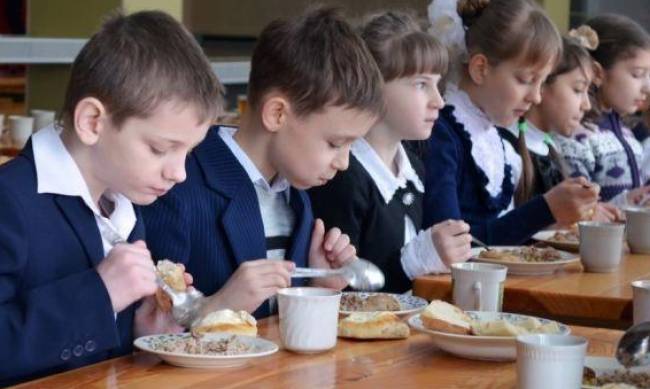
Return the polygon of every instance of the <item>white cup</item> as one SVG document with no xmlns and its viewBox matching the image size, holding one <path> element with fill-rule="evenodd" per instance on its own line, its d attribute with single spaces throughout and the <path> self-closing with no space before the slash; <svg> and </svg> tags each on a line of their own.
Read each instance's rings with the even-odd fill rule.
<svg viewBox="0 0 650 389">
<path fill-rule="evenodd" d="M 616 223 L 611 223 L 586 221 L 579 223 L 580 243 L 580 253 L 581 261 L 587 272 L 594 272 L 603 273 L 615 271 L 619 266 L 622 256 L 625 225 Z"/>
<path fill-rule="evenodd" d="M 517 380 L 519 389 L 581 389 L 584 362 L 588 341 L 583 337 L 567 335 L 533 334 L 518 336 L 516 341 L 517 347 Z"/>
<path fill-rule="evenodd" d="M 280 333 L 281 339 L 285 348 L 292 351 L 304 353 L 322 352 L 331 349 L 336 345 L 337 337 L 338 316 L 341 292 L 332 289 L 308 287 L 296 287 L 294 288 L 285 288 L 278 291 L 278 302 Z"/>
<path fill-rule="evenodd" d="M 33 133 L 53 123 L 55 119 L 55 111 L 43 110 L 38 109 L 34 109 L 30 111 L 31 115 L 34 119 L 33 128 Z"/>
<path fill-rule="evenodd" d="M 637 254 L 650 254 L 650 209 L 643 207 L 629 207 L 625 209 L 626 217 L 626 231 L 627 239 L 631 252 Z"/>
<path fill-rule="evenodd" d="M 507 272 L 507 267 L 500 265 L 468 262 L 453 264 L 451 268 L 453 301 L 456 306 L 463 310 L 488 311 L 500 312 L 502 308 L 503 292 L 503 287 Z"/>
<path fill-rule="evenodd" d="M 21 116 L 15 115 L 11 115 L 8 119 L 8 127 L 11 139 L 15 147 L 19 148 L 23 148 L 27 142 L 33 131 L 33 123 L 34 119 L 30 117 Z"/>
<path fill-rule="evenodd" d="M 650 321 L 650 280 L 638 280 L 631 283 L 633 292 L 633 319 L 634 325 L 643 322 Z"/>
</svg>

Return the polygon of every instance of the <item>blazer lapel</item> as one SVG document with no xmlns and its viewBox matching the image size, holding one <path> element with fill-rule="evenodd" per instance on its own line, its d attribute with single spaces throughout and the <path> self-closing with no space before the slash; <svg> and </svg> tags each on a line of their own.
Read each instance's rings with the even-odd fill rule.
<svg viewBox="0 0 650 389">
<path fill-rule="evenodd" d="M 103 247 L 99 230 L 92 212 L 85 204 L 81 198 L 68 196 L 56 195 L 54 199 L 60 209 L 75 232 L 85 251 L 93 267 L 97 266 L 104 257 Z"/>
<path fill-rule="evenodd" d="M 247 260 L 266 258 L 266 248 L 264 228 L 255 190 L 246 172 L 234 155 L 218 134 L 219 126 L 215 126 L 210 129 L 206 138 L 196 149 L 194 153 L 203 172 L 207 185 L 213 190 L 227 197 L 229 202 L 220 222 L 225 232 L 237 264 L 241 263 Z"/>
<path fill-rule="evenodd" d="M 307 194 L 303 191 L 292 188 L 290 196 L 290 204 L 294 212 L 296 222 L 292 237 L 292 243 L 287 253 L 286 258 L 295 262 L 297 266 L 308 266 L 308 256 L 313 226 L 313 215 Z"/>
</svg>

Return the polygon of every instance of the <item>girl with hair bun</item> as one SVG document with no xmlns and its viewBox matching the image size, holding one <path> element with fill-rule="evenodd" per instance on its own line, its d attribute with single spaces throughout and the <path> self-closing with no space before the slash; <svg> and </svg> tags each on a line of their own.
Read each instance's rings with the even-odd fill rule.
<svg viewBox="0 0 650 389">
<path fill-rule="evenodd" d="M 512 146 L 500 137 L 497 127 L 510 127 L 533 106 L 541 101 L 541 86 L 561 57 L 562 45 L 560 34 L 543 10 L 533 0 L 434 0 L 429 10 L 433 34 L 444 42 L 450 49 L 452 72 L 445 95 L 446 105 L 436 123 L 425 154 L 426 179 L 424 218 L 425 226 L 449 219 L 462 219 L 470 224 L 472 235 L 489 244 L 515 245 L 524 243 L 536 232 L 555 223 L 572 224 L 593 212 L 598 196 L 598 189 L 583 178 L 567 179 L 540 196 L 536 196 L 515 208 L 514 199 L 523 168 L 522 160 Z"/>
</svg>

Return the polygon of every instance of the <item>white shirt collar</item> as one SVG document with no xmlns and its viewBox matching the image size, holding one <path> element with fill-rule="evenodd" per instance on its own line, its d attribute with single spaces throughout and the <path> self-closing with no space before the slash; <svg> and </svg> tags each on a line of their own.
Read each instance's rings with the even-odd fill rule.
<svg viewBox="0 0 650 389">
<path fill-rule="evenodd" d="M 257 167 L 235 140 L 234 135 L 238 130 L 237 128 L 221 126 L 219 129 L 219 135 L 234 155 L 246 172 L 253 184 L 262 188 L 269 193 L 277 193 L 284 192 L 288 202 L 291 184 L 285 177 L 278 176 L 273 180 L 272 184 L 269 184 Z"/>
<path fill-rule="evenodd" d="M 527 129 L 525 133 L 527 149 L 534 153 L 541 156 L 547 156 L 549 153 L 549 145 L 557 149 L 551 135 L 546 133 L 535 127 L 529 120 L 527 123 Z M 518 138 L 519 134 L 519 127 L 517 122 L 507 129 Z"/>
<path fill-rule="evenodd" d="M 503 142 L 496 128 L 484 112 L 472 102 L 468 94 L 453 84 L 448 84 L 445 99 L 448 104 L 454 107 L 453 114 L 458 122 L 464 126 L 465 131 L 469 134 L 472 145 L 471 154 L 477 166 L 488 177 L 488 182 L 485 188 L 491 196 L 496 197 L 501 193 L 505 175 L 504 167 L 507 163 L 512 169 L 512 181 L 515 186 L 520 178 L 522 167 L 521 159 L 511 145 L 507 142 Z"/>
<path fill-rule="evenodd" d="M 32 144 L 37 180 L 37 192 L 77 197 L 81 197 L 84 202 L 93 212 L 96 218 L 104 219 L 103 223 L 109 222 L 111 227 L 118 233 L 123 240 L 127 239 L 137 221 L 132 203 L 124 195 L 116 193 L 106 193 L 105 197 L 114 202 L 114 209 L 109 218 L 104 217 L 93 200 L 88 187 L 77 165 L 60 138 L 60 130 L 51 125 L 32 135 Z"/>
<path fill-rule="evenodd" d="M 408 181 L 412 182 L 415 188 L 420 192 L 424 192 L 424 187 L 419 176 L 413 168 L 404 148 L 400 143 L 396 157 L 396 163 L 398 171 L 396 177 L 381 159 L 372 146 L 363 138 L 360 138 L 351 145 L 351 152 L 361 164 L 371 177 L 378 189 L 387 204 L 391 201 L 395 192 L 400 188 L 405 188 Z"/>
</svg>

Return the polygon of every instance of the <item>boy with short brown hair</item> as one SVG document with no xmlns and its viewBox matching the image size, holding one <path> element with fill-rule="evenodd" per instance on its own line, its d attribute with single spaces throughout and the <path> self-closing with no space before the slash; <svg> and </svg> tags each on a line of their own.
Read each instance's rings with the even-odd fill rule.
<svg viewBox="0 0 650 389">
<path fill-rule="evenodd" d="M 364 135 L 382 111 L 381 76 L 372 57 L 356 32 L 335 10 L 319 8 L 307 12 L 298 19 L 275 21 L 264 29 L 254 50 L 249 85 L 249 108 L 242 118 L 240 129 L 214 126 L 203 143 L 195 149 L 188 161 L 188 180 L 144 212 L 150 246 L 155 258 L 169 257 L 184 262 L 194 277 L 197 288 L 207 294 L 212 294 L 210 308 L 226 308 L 256 311 L 258 317 L 271 314 L 274 308 L 266 301 L 280 289 L 290 285 L 290 274 L 294 266 L 336 268 L 354 259 L 355 251 L 348 237 L 335 227 L 326 234 L 322 220 L 314 222 L 309 201 L 304 189 L 323 184 L 339 171 L 347 168 L 350 144 L 356 139 Z M 341 279 L 331 279 L 319 284 L 340 289 L 346 285 Z"/>
<path fill-rule="evenodd" d="M 142 12 L 127 16 L 118 15 L 107 21 L 82 49 L 72 66 L 61 122 L 41 130 L 33 136 L 19 156 L 0 168 L 0 344 L 0 386 L 79 367 L 130 352 L 134 335 L 179 330 L 170 318 L 157 310 L 153 295 L 157 289 L 152 259 L 144 241 L 144 226 L 137 206 L 151 203 L 175 184 L 185 179 L 184 161 L 189 150 L 203 139 L 220 106 L 222 89 L 202 52 L 191 35 L 171 17 L 160 12 Z M 143 299 L 137 311 L 134 303 Z"/>
</svg>

